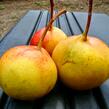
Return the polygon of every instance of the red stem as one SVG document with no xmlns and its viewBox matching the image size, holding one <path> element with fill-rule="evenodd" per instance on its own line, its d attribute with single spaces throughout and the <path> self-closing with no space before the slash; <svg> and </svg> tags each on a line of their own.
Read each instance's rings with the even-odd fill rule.
<svg viewBox="0 0 109 109">
<path fill-rule="evenodd" d="M 51 12 L 51 14 L 50 21 L 53 17 L 54 5 L 54 0 L 50 0 Z M 51 23 L 50 30 L 52 29 L 52 25 Z"/>
<path fill-rule="evenodd" d="M 45 30 L 40 39 L 38 43 L 38 48 L 41 49 L 42 45 L 42 41 L 43 41 L 47 32 L 51 25 L 56 19 L 57 18 L 61 15 L 67 12 L 65 11 L 67 10 L 63 10 L 61 11 L 54 16 L 50 21 L 46 28 L 45 29 Z"/>
<path fill-rule="evenodd" d="M 88 0 L 88 13 L 87 24 L 85 30 L 83 34 L 84 38 L 83 40 L 86 41 L 87 40 L 87 36 L 90 26 L 92 16 L 92 12 L 93 0 Z"/>
</svg>

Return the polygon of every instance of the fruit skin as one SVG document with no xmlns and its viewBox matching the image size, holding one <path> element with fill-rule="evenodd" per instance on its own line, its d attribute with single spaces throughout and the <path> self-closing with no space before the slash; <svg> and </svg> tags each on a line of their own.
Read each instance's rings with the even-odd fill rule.
<svg viewBox="0 0 109 109">
<path fill-rule="evenodd" d="M 48 31 L 47 32 L 47 33 L 43 41 L 42 46 L 44 48 L 48 51 L 51 56 L 52 52 L 57 44 L 62 40 L 66 39 L 67 37 L 63 31 L 56 27 L 52 27 L 52 29 Z M 46 28 L 42 28 L 42 29 L 38 31 L 35 33 L 30 41 L 30 45 L 37 45 L 39 41 L 39 40 L 41 37 L 45 29 Z"/>
<path fill-rule="evenodd" d="M 54 62 L 47 52 L 47 51 L 42 48 L 41 47 L 41 51 L 35 46 L 18 46 L 13 48 L 12 48 L 5 52 L 1 58 L 0 69 L 0 79 L 1 85 L 4 90 L 6 94 L 16 99 L 25 100 L 32 100 L 38 98 L 39 98 L 50 92 L 53 88 L 56 82 L 57 78 L 57 70 L 56 66 Z"/>
<path fill-rule="evenodd" d="M 109 49 L 107 45 L 106 45 L 100 40 L 96 38 L 88 36 L 87 41 L 83 41 L 83 37 L 82 35 L 78 35 L 78 36 L 69 37 L 69 38 L 65 40 L 60 42 L 55 48 L 53 52 L 52 57 L 56 64 L 58 68 L 59 72 L 60 79 L 67 85 L 72 88 L 78 90 L 84 90 L 91 89 L 100 85 L 109 77 Z"/>
</svg>

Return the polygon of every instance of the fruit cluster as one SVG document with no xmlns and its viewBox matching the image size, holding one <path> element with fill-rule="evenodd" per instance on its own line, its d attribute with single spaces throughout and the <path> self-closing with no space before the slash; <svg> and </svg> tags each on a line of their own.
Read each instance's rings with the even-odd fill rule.
<svg viewBox="0 0 109 109">
<path fill-rule="evenodd" d="M 63 31 L 56 27 L 53 27 L 52 22 L 53 24 L 54 20 L 62 14 L 66 12 L 66 10 L 61 11 L 55 15 L 53 15 L 53 12 L 54 4 L 53 0 L 50 0 L 51 6 L 51 18 L 49 24 L 45 27 L 35 33 L 31 39 L 29 45 L 18 46 L 10 49 L 5 52 L 0 59 L 0 84 L 6 94 L 14 98 L 22 100 L 30 100 L 42 97 L 51 91 L 55 85 L 57 78 L 58 74 L 63 83 L 64 83 L 68 86 L 73 89 L 80 90 L 84 90 L 91 89 L 100 85 L 109 77 L 109 49 L 107 45 L 99 39 L 87 35 L 89 30 L 91 20 L 93 0 L 89 0 L 89 4 L 88 17 L 86 28 L 83 34 L 78 35 L 70 37 L 67 38 L 67 36 Z"/>
</svg>

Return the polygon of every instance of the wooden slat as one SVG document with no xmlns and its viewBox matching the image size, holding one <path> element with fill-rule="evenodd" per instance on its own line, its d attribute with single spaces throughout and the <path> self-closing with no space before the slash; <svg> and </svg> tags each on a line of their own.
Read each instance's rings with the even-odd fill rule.
<svg viewBox="0 0 109 109">
<path fill-rule="evenodd" d="M 4 109 L 4 107 L 6 103 L 8 96 L 4 93 L 2 91 L 2 95 L 0 99 L 0 109 Z"/>
<path fill-rule="evenodd" d="M 58 27 L 58 20 L 56 19 L 53 24 L 53 26 Z M 56 12 L 58 11 L 54 11 L 54 14 L 58 13 Z M 49 15 L 50 17 L 50 14 Z M 49 17 L 49 19 L 50 19 L 50 18 Z"/>
<path fill-rule="evenodd" d="M 38 106 L 38 102 L 36 101 L 27 101 L 15 100 L 9 97 L 8 97 L 7 101 L 5 105 L 4 109 L 33 109 L 34 107 L 38 109 L 39 109 Z"/>
<path fill-rule="evenodd" d="M 105 81 L 98 89 L 95 90 L 95 96 L 97 96 L 97 98 L 99 102 L 99 104 L 102 108 L 105 107 L 106 109 L 109 109 L 109 80 Z M 100 97 L 102 97 L 102 99 Z M 97 93 L 98 92 L 98 93 Z M 98 95 L 97 94 L 98 94 Z"/>
<path fill-rule="evenodd" d="M 36 31 L 46 26 L 48 22 L 47 23 L 48 19 L 48 11 L 42 11 L 42 12 L 39 24 L 40 25 L 36 26 L 35 31 Z"/>
<path fill-rule="evenodd" d="M 41 11 L 41 13 L 38 21 L 36 26 L 35 27 L 34 31 L 33 32 L 28 41 L 28 45 L 30 40 L 31 39 L 35 32 L 46 26 L 48 22 L 49 17 L 48 14 L 49 14 L 48 11 Z"/>
<path fill-rule="evenodd" d="M 0 43 L 0 56 L 8 49 L 17 45 L 19 45 L 26 44 L 28 41 L 34 29 L 35 25 L 36 23 L 37 25 L 37 21 L 40 14 L 40 11 L 31 11 L 27 13 L 23 18 L 24 19 L 21 19 L 19 23 L 10 31 Z"/>
<path fill-rule="evenodd" d="M 47 26 L 48 23 L 50 19 L 50 13 L 48 11 L 44 10 L 42 12 L 41 10 L 41 15 L 39 21 L 40 22 L 36 22 L 39 24 L 35 27 L 34 33 L 35 32 L 46 26 Z M 54 26 L 58 25 L 55 23 L 58 21 L 54 21 L 53 25 L 54 23 Z M 56 13 L 55 11 L 54 14 Z"/>
<path fill-rule="evenodd" d="M 2 102 L 3 104 L 2 100 L 3 101 L 2 97 L 3 99 L 3 91 L 0 87 L 0 107 L 3 107 Z"/>
<path fill-rule="evenodd" d="M 67 96 L 68 98 L 67 94 L 65 86 L 64 88 L 60 81 L 58 81 L 57 84 L 56 84 L 54 89 L 46 96 L 44 100 L 42 109 L 70 109 L 70 106 L 68 104 L 68 100 Z"/>
<path fill-rule="evenodd" d="M 41 15 L 40 16 L 39 21 L 38 21 L 34 31 L 31 37 L 30 38 L 32 37 L 35 32 L 43 28 L 47 25 L 49 19 L 49 15 L 48 11 L 41 11 Z M 29 43 L 29 42 L 28 41 L 28 43 Z"/>
<path fill-rule="evenodd" d="M 84 92 L 81 92 L 77 93 L 74 95 L 75 101 L 75 109 L 100 109 L 98 106 L 92 93 L 92 91 L 88 91 Z"/>
<path fill-rule="evenodd" d="M 65 104 L 64 100 L 62 96 L 57 94 L 53 94 L 55 95 L 51 95 L 46 98 L 43 104 L 43 105 L 42 109 L 65 109 L 65 105 L 63 104 Z"/>
<path fill-rule="evenodd" d="M 98 37 L 102 40 L 105 41 L 109 46 L 109 17 L 105 14 L 93 14 L 92 18 L 91 27 L 90 25 L 89 35 Z M 76 18 L 82 29 L 83 31 L 85 28 L 87 17 L 87 13 L 82 13 L 77 12 L 73 13 Z"/>
<path fill-rule="evenodd" d="M 60 16 L 58 22 L 59 20 L 58 24 L 59 22 L 59 28 L 60 28 L 64 31 L 66 35 L 72 35 L 72 34 L 69 27 L 68 23 L 65 17 L 65 13 L 64 15 Z"/>
<path fill-rule="evenodd" d="M 70 28 L 70 30 L 72 34 L 72 35 L 81 34 L 82 30 L 81 32 L 81 28 L 80 28 L 78 23 L 72 13 L 68 12 L 66 14 L 66 18 Z"/>
<path fill-rule="evenodd" d="M 104 99 L 102 100 L 104 100 L 106 104 L 108 109 L 109 109 L 109 80 L 108 80 L 102 84 L 100 88 L 102 95 Z"/>
<path fill-rule="evenodd" d="M 3 91 L 0 87 L 0 98 L 3 98 L 2 97 Z M 1 99 L 0 100 L 1 103 Z"/>
</svg>

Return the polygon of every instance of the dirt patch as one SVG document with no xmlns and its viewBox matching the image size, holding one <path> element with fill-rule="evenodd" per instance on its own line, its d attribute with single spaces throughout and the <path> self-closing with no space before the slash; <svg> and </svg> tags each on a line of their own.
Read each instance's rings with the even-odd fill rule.
<svg viewBox="0 0 109 109">
<path fill-rule="evenodd" d="M 3 37 L 12 26 L 13 28 L 13 24 L 14 26 L 15 24 L 21 17 L 22 16 L 29 10 L 36 9 L 49 9 L 49 0 L 12 0 L 6 1 L 8 0 L 2 0 L 4 1 L 0 2 L 0 36 Z M 64 0 L 60 3 L 62 4 L 58 4 L 58 0 L 55 0 L 56 2 L 55 8 L 58 9 L 66 8 L 69 11 L 87 11 L 87 0 Z M 109 15 L 109 0 L 94 0 L 94 12 L 96 12 L 105 13 Z"/>
</svg>

